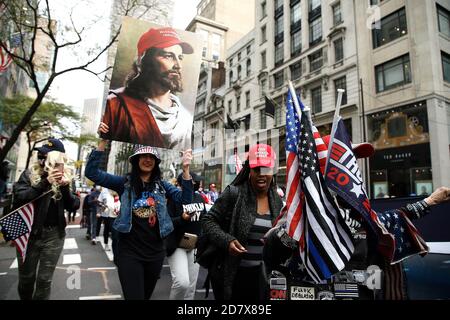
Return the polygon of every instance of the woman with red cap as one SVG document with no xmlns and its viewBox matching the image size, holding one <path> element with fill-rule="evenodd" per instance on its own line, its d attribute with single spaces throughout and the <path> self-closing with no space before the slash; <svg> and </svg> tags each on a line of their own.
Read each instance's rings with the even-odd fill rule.
<svg viewBox="0 0 450 320">
<path fill-rule="evenodd" d="M 265 285 L 263 279 L 264 275 L 262 263 L 263 236 L 268 231 L 279 214 L 283 204 L 281 199 L 277 192 L 273 177 L 275 170 L 275 164 L 276 156 L 271 146 L 264 144 L 257 144 L 250 148 L 248 158 L 245 162 L 241 171 L 232 183 L 224 190 L 208 213 L 201 218 L 202 228 L 209 241 L 218 248 L 220 257 L 209 271 L 214 294 L 216 299 L 241 299 L 260 300 L 265 298 Z"/>
</svg>

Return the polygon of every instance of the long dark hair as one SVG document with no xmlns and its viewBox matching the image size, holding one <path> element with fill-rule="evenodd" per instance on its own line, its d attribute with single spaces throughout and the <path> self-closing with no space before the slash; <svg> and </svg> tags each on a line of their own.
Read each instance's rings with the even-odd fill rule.
<svg viewBox="0 0 450 320">
<path fill-rule="evenodd" d="M 139 167 L 139 155 L 138 155 L 131 158 L 131 163 L 130 182 L 131 186 L 135 192 L 138 197 L 144 190 L 144 185 L 140 177 L 141 171 Z M 156 185 L 161 179 L 161 171 L 159 165 L 159 163 L 156 159 L 155 165 L 151 173 L 150 182 L 150 191 L 154 189 Z"/>
</svg>

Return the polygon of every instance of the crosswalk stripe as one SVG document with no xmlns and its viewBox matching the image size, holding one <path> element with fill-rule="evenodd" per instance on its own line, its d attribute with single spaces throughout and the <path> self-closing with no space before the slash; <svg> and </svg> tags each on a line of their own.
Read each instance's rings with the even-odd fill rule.
<svg viewBox="0 0 450 320">
<path fill-rule="evenodd" d="M 66 228 L 69 229 L 80 229 L 80 225 L 67 225 Z"/>
<path fill-rule="evenodd" d="M 71 249 L 78 249 L 78 244 L 77 246 L 76 239 L 74 238 L 66 238 L 64 242 L 64 247 L 62 248 L 68 250 Z"/>
<path fill-rule="evenodd" d="M 64 254 L 63 259 L 63 265 L 70 264 L 81 264 L 81 258 L 80 254 Z"/>
<path fill-rule="evenodd" d="M 86 269 L 88 270 L 114 270 L 117 268 L 115 267 L 93 267 L 91 268 Z"/>
<path fill-rule="evenodd" d="M 16 257 L 10 267 L 10 269 L 14 269 L 18 268 L 18 261 Z"/>
<path fill-rule="evenodd" d="M 108 296 L 93 296 L 79 297 L 79 300 L 97 300 L 114 299 L 120 299 L 122 298 L 121 295 L 110 295 Z"/>
<path fill-rule="evenodd" d="M 0 276 L 7 275 L 7 272 L 2 272 L 4 273 L 0 273 Z"/>
</svg>

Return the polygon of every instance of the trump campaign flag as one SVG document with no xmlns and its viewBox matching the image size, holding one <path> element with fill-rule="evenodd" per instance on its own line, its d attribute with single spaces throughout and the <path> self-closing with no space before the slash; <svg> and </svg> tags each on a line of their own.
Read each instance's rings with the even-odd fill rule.
<svg viewBox="0 0 450 320">
<path fill-rule="evenodd" d="M 355 156 L 352 150 L 350 139 L 340 116 L 336 118 L 330 140 L 329 149 L 329 155 L 325 172 L 325 180 L 329 189 L 333 191 L 359 213 L 367 223 L 373 233 L 377 238 L 377 244 L 379 252 L 385 256 L 389 262 L 393 260 L 395 246 L 394 237 L 386 229 L 376 214 L 372 209 L 364 187 L 362 176 Z"/>
<path fill-rule="evenodd" d="M 22 261 L 25 261 L 27 247 L 30 234 L 33 223 L 34 213 L 34 204 L 31 202 L 16 210 L 4 217 L 0 221 L 0 229 L 6 241 L 13 241 L 22 258 Z"/>
</svg>

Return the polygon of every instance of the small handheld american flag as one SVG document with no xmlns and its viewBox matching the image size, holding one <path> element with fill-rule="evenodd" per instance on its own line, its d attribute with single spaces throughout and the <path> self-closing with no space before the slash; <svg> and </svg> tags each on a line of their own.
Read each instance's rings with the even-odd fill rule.
<svg viewBox="0 0 450 320">
<path fill-rule="evenodd" d="M 6 216 L 0 220 L 0 229 L 6 241 L 13 241 L 19 252 L 22 258 L 22 261 L 25 261 L 27 247 L 29 238 L 33 223 L 34 213 L 34 205 L 32 201 L 23 206 Z"/>
</svg>

